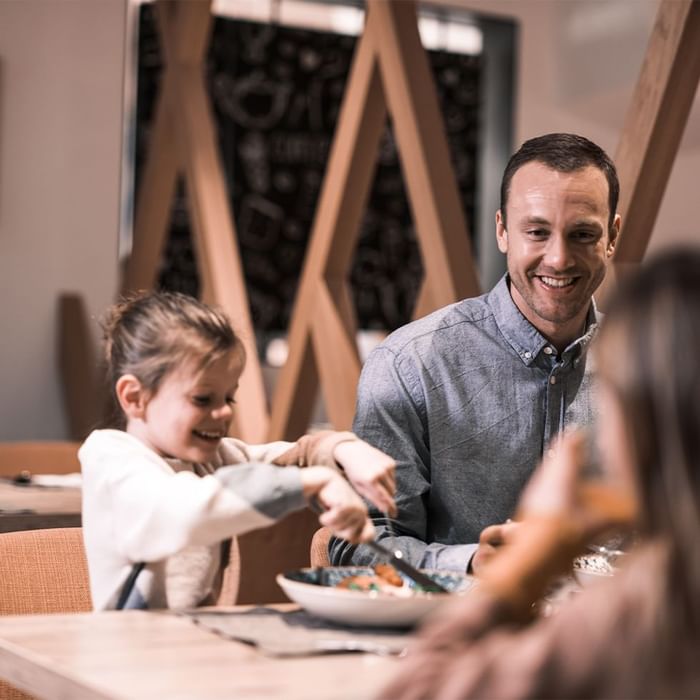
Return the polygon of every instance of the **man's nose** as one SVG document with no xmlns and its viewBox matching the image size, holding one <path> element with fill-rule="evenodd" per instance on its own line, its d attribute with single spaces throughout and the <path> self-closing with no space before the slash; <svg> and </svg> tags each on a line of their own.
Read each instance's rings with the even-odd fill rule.
<svg viewBox="0 0 700 700">
<path fill-rule="evenodd" d="M 558 233 L 554 233 L 549 236 L 545 250 L 544 257 L 544 263 L 557 270 L 564 270 L 570 267 L 574 264 L 572 249 L 570 243 L 565 235 Z"/>
</svg>

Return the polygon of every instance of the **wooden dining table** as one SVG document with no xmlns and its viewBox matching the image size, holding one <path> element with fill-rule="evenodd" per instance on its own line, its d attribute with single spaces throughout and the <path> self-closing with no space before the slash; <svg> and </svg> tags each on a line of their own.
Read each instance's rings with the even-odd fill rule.
<svg viewBox="0 0 700 700">
<path fill-rule="evenodd" d="M 81 525 L 81 489 L 77 487 L 50 487 L 29 485 L 19 485 L 8 479 L 0 479 L 0 533 L 6 532 L 57 527 L 76 527 Z"/>
<path fill-rule="evenodd" d="M 0 677 L 40 698 L 104 699 L 140 699 L 167 698 L 171 700 L 220 699 L 227 698 L 303 700 L 361 700 L 375 696 L 397 668 L 397 657 L 362 653 L 342 653 L 289 657 L 277 657 L 264 654 L 254 646 L 225 638 L 199 626 L 187 617 L 163 611 L 112 611 L 95 613 L 14 616 L 0 617 Z"/>
</svg>

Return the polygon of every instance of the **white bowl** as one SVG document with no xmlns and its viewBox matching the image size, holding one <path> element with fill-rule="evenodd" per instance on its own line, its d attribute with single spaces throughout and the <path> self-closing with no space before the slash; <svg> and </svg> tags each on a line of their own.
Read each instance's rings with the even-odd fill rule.
<svg viewBox="0 0 700 700">
<path fill-rule="evenodd" d="M 319 567 L 302 569 L 278 575 L 276 580 L 287 596 L 311 613 L 328 620 L 352 626 L 393 627 L 405 627 L 412 626 L 439 606 L 454 596 L 466 593 L 474 583 L 473 577 L 459 572 L 424 570 L 426 574 L 448 589 L 449 593 L 428 593 L 417 591 L 407 598 L 376 591 L 358 591 L 335 587 L 339 581 L 349 576 L 372 574 L 374 570 L 364 567 Z M 411 586 L 407 579 L 405 585 Z"/>
</svg>

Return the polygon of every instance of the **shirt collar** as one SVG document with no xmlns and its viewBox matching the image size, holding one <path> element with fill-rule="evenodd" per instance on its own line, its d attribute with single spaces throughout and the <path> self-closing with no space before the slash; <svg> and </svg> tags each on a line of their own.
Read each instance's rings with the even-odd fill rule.
<svg viewBox="0 0 700 700">
<path fill-rule="evenodd" d="M 509 277 L 507 272 L 487 295 L 487 302 L 492 310 L 497 325 L 502 335 L 522 360 L 525 365 L 530 366 L 540 352 L 551 344 L 540 333 L 524 316 L 517 307 L 511 296 L 509 288 Z M 562 354 L 563 356 L 579 354 L 587 347 L 596 332 L 601 316 L 597 309 L 594 299 L 588 313 L 585 333 L 569 345 Z"/>
</svg>

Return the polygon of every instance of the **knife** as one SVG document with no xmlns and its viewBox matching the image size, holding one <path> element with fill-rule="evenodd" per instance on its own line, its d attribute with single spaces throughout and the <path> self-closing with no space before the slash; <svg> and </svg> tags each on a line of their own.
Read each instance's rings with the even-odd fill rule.
<svg viewBox="0 0 700 700">
<path fill-rule="evenodd" d="M 449 593 L 449 591 L 431 578 L 403 560 L 401 551 L 397 550 L 393 552 L 387 548 L 375 541 L 371 541 L 363 543 L 388 560 L 390 564 L 403 573 L 420 586 L 427 592 L 444 593 Z"/>
</svg>

